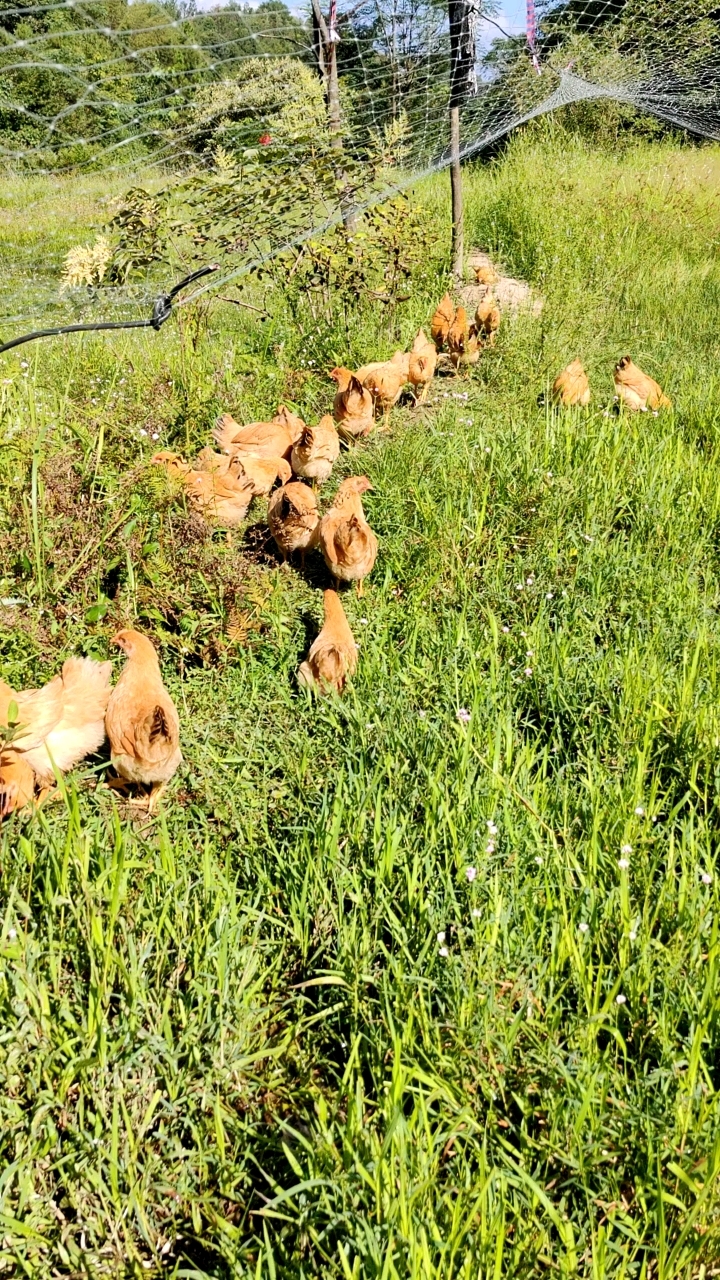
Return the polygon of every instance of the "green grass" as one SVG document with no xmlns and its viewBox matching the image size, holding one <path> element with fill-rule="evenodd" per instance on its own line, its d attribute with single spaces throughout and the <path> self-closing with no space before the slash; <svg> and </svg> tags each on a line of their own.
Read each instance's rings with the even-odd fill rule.
<svg viewBox="0 0 720 1280">
<path fill-rule="evenodd" d="M 344 597 L 361 648 L 358 675 L 342 701 L 307 699 L 294 674 L 320 619 L 322 572 L 280 568 L 257 529 L 229 545 L 221 532 L 208 538 L 145 465 L 157 442 L 190 450 L 205 440 L 217 409 L 266 413 L 285 397 L 310 416 L 327 408 L 330 384 L 302 364 L 392 351 L 382 318 L 361 311 L 349 346 L 290 324 L 280 302 L 264 324 L 219 306 L 194 348 L 190 322 L 161 334 L 34 346 L 2 360 L 0 583 L 2 635 L 1 676 L 22 686 L 46 678 L 70 652 L 106 655 L 113 630 L 130 620 L 159 637 L 167 683 L 181 711 L 185 763 L 157 820 L 135 825 L 96 782 L 106 762 L 92 761 L 68 778 L 63 801 L 2 828 L 0 956 L 0 1274 L 402 1278 L 709 1277 L 720 1257 L 720 1047 L 716 854 L 718 836 L 720 429 L 717 330 L 718 151 L 643 146 L 613 158 L 548 127 L 516 142 L 503 162 L 467 172 L 468 241 L 486 246 L 544 293 L 543 317 L 514 319 L 468 382 L 438 380 L 427 412 L 397 412 L 393 432 L 343 456 L 340 472 L 365 471 L 374 483 L 366 504 L 381 550 L 366 598 Z M 612 417 L 612 363 L 626 351 L 663 384 L 676 408 L 665 416 Z M 585 359 L 596 398 L 588 413 L 537 409 L 537 392 L 576 353 Z M 441 260 L 433 257 L 398 320 L 406 340 L 444 287 Z M 424 189 L 431 252 L 446 234 L 445 179 Z"/>
</svg>

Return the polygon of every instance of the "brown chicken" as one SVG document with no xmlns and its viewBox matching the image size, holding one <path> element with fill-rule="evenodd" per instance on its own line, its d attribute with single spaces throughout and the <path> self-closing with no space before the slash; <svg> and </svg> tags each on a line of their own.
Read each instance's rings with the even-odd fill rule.
<svg viewBox="0 0 720 1280">
<path fill-rule="evenodd" d="M 303 420 L 284 405 L 280 405 L 278 411 L 273 420 L 276 423 L 285 427 L 291 434 L 293 443 L 297 442 L 305 428 L 306 424 Z"/>
<path fill-rule="evenodd" d="M 214 452 L 210 446 L 205 446 L 198 454 L 196 461 L 196 469 L 223 473 L 230 472 L 236 475 L 238 470 L 235 456 Z M 172 454 L 168 451 L 160 451 L 153 456 L 152 461 L 166 457 L 180 460 L 178 455 Z M 188 464 L 182 464 L 189 470 L 194 469 Z"/>
<path fill-rule="evenodd" d="M 631 411 L 657 410 L 672 407 L 672 403 L 656 382 L 635 365 L 629 356 L 625 356 L 616 365 L 614 375 L 615 390 L 621 404 Z"/>
<path fill-rule="evenodd" d="M 577 405 L 585 407 L 590 403 L 591 395 L 589 381 L 580 359 L 575 359 L 558 374 L 553 383 L 551 395 L 553 401 L 566 407 Z"/>
<path fill-rule="evenodd" d="M 254 496 L 266 496 L 278 478 L 282 484 L 291 479 L 292 471 L 289 463 L 283 458 L 267 458 L 241 454 L 228 455 L 215 452 L 207 445 L 198 455 L 197 462 L 199 469 L 223 474 L 229 473 L 234 479 L 252 484 Z"/>
<path fill-rule="evenodd" d="M 396 352 L 389 362 L 375 362 L 362 367 L 357 372 L 357 377 L 372 395 L 374 406 L 381 409 L 383 414 L 383 427 L 387 430 L 391 409 L 399 398 L 405 385 L 409 378 L 409 353 Z"/>
<path fill-rule="evenodd" d="M 492 265 L 482 265 L 473 267 L 473 269 L 478 285 L 492 286 L 498 283 L 499 279 L 499 275 Z"/>
<path fill-rule="evenodd" d="M 500 326 L 501 314 L 492 290 L 488 289 L 484 298 L 478 303 L 475 314 L 475 332 L 487 340 L 490 345 L 494 345 L 497 332 Z"/>
<path fill-rule="evenodd" d="M 439 304 L 431 320 L 431 338 L 435 342 L 436 348 L 439 352 L 446 343 L 450 327 L 455 317 L 455 307 L 450 294 L 446 293 Z"/>
<path fill-rule="evenodd" d="M 421 328 L 414 340 L 409 356 L 408 380 L 412 385 L 417 403 L 422 403 L 426 396 L 437 366 L 437 350 L 434 343 L 428 340 Z"/>
<path fill-rule="evenodd" d="M 151 640 L 134 630 L 125 628 L 112 639 L 127 655 L 127 660 L 108 703 L 105 722 L 111 749 L 111 760 L 122 783 L 140 784 L 151 787 L 147 799 L 133 802 L 144 804 L 151 812 L 157 799 L 183 760 L 179 743 L 179 718 L 174 704 L 163 683 L 157 654 Z"/>
<path fill-rule="evenodd" d="M 334 398 L 333 417 L 338 424 L 340 433 L 345 437 L 354 439 L 369 434 L 374 425 L 374 404 L 372 394 L 363 387 L 356 374 L 344 367 L 335 367 L 329 375 L 337 384 L 338 388 Z"/>
<path fill-rule="evenodd" d="M 320 518 L 315 493 L 307 484 L 298 481 L 294 481 L 283 485 L 273 493 L 268 506 L 268 523 L 275 542 L 284 558 L 299 550 L 303 559 L 305 551 L 313 546 Z"/>
<path fill-rule="evenodd" d="M 311 647 L 307 660 L 301 664 L 298 673 L 299 682 L 308 689 L 314 689 L 321 693 L 326 693 L 332 688 L 341 693 L 348 675 L 354 674 L 356 668 L 358 651 L 340 599 L 335 590 L 324 590 L 324 625 Z"/>
<path fill-rule="evenodd" d="M 238 464 L 225 470 L 199 471 L 194 469 L 177 455 L 167 451 L 161 451 L 152 456 L 151 463 L 164 467 L 170 478 L 178 481 L 185 490 L 190 505 L 209 523 L 218 524 L 229 529 L 237 526 L 245 519 L 254 493 L 259 490 Z"/>
<path fill-rule="evenodd" d="M 453 321 L 448 331 L 447 340 L 447 345 L 449 356 L 454 368 L 457 373 L 461 364 L 468 366 L 477 362 L 479 358 L 479 345 L 477 336 L 474 328 L 468 328 L 467 315 L 464 307 L 458 307 Z"/>
<path fill-rule="evenodd" d="M 55 770 L 65 774 L 85 757 L 97 750 L 105 738 L 104 715 L 111 693 L 110 681 L 112 666 L 110 662 L 100 663 L 87 658 L 69 658 L 63 665 L 62 672 L 42 688 L 16 693 L 0 680 L 0 726 L 7 726 L 11 703 L 17 706 L 16 728 L 11 745 L 3 752 L 10 757 L 4 767 L 23 793 L 27 792 L 29 781 L 28 768 L 34 773 L 32 792 L 36 783 L 41 788 L 41 797 L 51 789 L 55 780 Z"/>
<path fill-rule="evenodd" d="M 24 808 L 33 802 L 35 793 L 35 775 L 33 770 L 20 753 L 9 748 L 0 755 L 0 820 L 14 811 Z"/>
<path fill-rule="evenodd" d="M 333 419 L 330 415 L 324 415 L 316 427 L 306 426 L 298 441 L 294 444 L 291 456 L 292 469 L 297 476 L 311 481 L 313 485 L 322 485 L 329 477 L 340 450 L 340 441 Z"/>
<path fill-rule="evenodd" d="M 280 457 L 289 460 L 294 440 L 294 430 L 289 427 L 285 421 L 258 422 L 242 427 L 228 414 L 224 414 L 218 419 L 213 435 L 216 442 L 226 454 L 251 454 L 257 457 L 271 458 Z"/>
<path fill-rule="evenodd" d="M 362 506 L 361 495 L 373 487 L 366 476 L 348 478 L 340 485 L 332 506 L 320 521 L 317 533 L 317 541 L 329 570 L 336 582 L 356 582 L 358 595 L 362 594 L 363 579 L 372 571 L 376 558 L 378 547 L 377 539 L 366 520 Z"/>
</svg>

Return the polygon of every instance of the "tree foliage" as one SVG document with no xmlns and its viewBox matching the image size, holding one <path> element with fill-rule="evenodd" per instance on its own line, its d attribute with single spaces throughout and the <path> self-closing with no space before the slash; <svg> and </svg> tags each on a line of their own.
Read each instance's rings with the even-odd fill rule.
<svg viewBox="0 0 720 1280">
<path fill-rule="evenodd" d="M 100 166 L 148 154 L 176 154 L 183 142 L 188 100 L 192 102 L 196 91 L 227 75 L 229 67 L 240 74 L 246 57 L 296 53 L 307 43 L 304 25 L 278 0 L 269 0 L 254 10 L 234 4 L 220 11 L 202 15 L 183 10 L 175 0 L 96 0 L 80 8 L 72 5 L 20 12 L 11 0 L 0 0 L 0 145 L 12 159 L 37 167 L 83 163 Z"/>
</svg>

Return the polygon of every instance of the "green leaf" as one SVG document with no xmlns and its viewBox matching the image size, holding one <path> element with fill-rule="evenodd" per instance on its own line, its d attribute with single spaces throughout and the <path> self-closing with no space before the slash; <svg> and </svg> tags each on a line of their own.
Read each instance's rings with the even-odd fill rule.
<svg viewBox="0 0 720 1280">
<path fill-rule="evenodd" d="M 96 604 L 88 609 L 85 614 L 85 618 L 88 623 L 94 623 L 100 621 L 106 614 L 110 608 L 111 602 L 106 598 L 104 598 Z"/>
</svg>

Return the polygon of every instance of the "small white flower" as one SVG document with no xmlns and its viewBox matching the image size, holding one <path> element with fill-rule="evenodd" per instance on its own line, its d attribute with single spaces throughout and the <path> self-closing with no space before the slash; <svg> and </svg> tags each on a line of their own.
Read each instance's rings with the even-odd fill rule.
<svg viewBox="0 0 720 1280">
<path fill-rule="evenodd" d="M 438 953 L 442 958 L 447 957 L 449 953 L 447 947 L 441 946 Z"/>
<path fill-rule="evenodd" d="M 154 441 L 159 439 L 159 433 L 157 432 L 153 432 L 151 437 Z"/>
<path fill-rule="evenodd" d="M 467 867 L 465 872 L 468 882 L 471 883 L 475 880 L 477 873 L 477 869 L 473 866 Z"/>
<path fill-rule="evenodd" d="M 534 651 L 530 649 L 526 651 L 526 657 L 533 657 L 534 655 Z"/>
<path fill-rule="evenodd" d="M 423 709 L 418 712 L 418 718 L 423 719 L 427 718 L 426 717 L 426 713 Z"/>
<path fill-rule="evenodd" d="M 548 593 L 547 591 L 545 598 L 550 601 L 553 597 L 554 593 L 550 591 Z"/>
<path fill-rule="evenodd" d="M 470 721 L 471 717 L 471 713 L 465 708 L 460 708 L 457 713 L 457 718 L 461 723 L 466 724 Z"/>
<path fill-rule="evenodd" d="M 504 634 L 508 634 L 510 630 L 509 626 L 505 625 L 501 628 L 501 629 Z"/>
<path fill-rule="evenodd" d="M 524 671 L 525 676 L 529 678 L 531 677 L 533 673 L 533 669 L 530 667 L 526 667 Z"/>
<path fill-rule="evenodd" d="M 629 940 L 632 942 L 636 941 L 637 937 L 637 934 L 635 930 L 631 930 L 629 933 Z"/>
<path fill-rule="evenodd" d="M 490 835 L 493 836 L 497 835 L 498 829 L 493 819 L 489 819 L 486 824 Z"/>
<path fill-rule="evenodd" d="M 578 926 L 579 931 L 584 934 L 589 931 L 589 926 L 586 921 L 582 921 Z"/>
<path fill-rule="evenodd" d="M 477 908 L 473 908 L 471 913 L 473 918 L 480 918 L 482 914 L 481 909 Z"/>
<path fill-rule="evenodd" d="M 485 848 L 486 854 L 491 854 L 495 852 L 495 845 L 493 841 L 489 840 Z"/>
<path fill-rule="evenodd" d="M 537 865 L 540 866 L 543 864 L 543 860 L 541 856 L 537 855 L 534 860 Z"/>
<path fill-rule="evenodd" d="M 515 588 L 518 592 L 523 590 L 523 585 L 524 584 L 520 583 L 518 585 L 517 583 Z"/>
<path fill-rule="evenodd" d="M 621 853 L 624 855 L 629 855 L 632 851 L 632 846 L 627 843 L 621 846 Z"/>
<path fill-rule="evenodd" d="M 140 428 L 139 433 L 140 437 L 145 437 L 147 434 L 146 430 Z"/>
<path fill-rule="evenodd" d="M 28 362 L 24 361 L 20 361 L 20 366 L 22 369 L 26 369 L 29 367 Z"/>
<path fill-rule="evenodd" d="M 366 618 L 361 618 L 360 620 L 360 624 L 363 625 L 368 625 L 368 619 Z"/>
<path fill-rule="evenodd" d="M 702 884 L 709 885 L 712 881 L 712 876 L 709 872 L 704 872 L 701 876 Z"/>
<path fill-rule="evenodd" d="M 492 453 L 491 452 L 491 448 L 488 446 L 485 447 L 485 452 L 488 454 Z"/>
<path fill-rule="evenodd" d="M 10 928 L 8 931 L 8 937 L 12 940 L 17 937 L 17 932 L 15 928 Z"/>
<path fill-rule="evenodd" d="M 529 586 L 533 585 L 534 581 L 534 575 L 530 575 L 526 580 L 526 584 Z"/>
<path fill-rule="evenodd" d="M 623 993 L 616 995 L 616 1002 L 618 1005 L 622 1005 L 626 1003 L 626 997 Z"/>
<path fill-rule="evenodd" d="M 643 806 L 637 805 L 634 811 L 636 816 L 642 817 L 645 816 L 645 810 Z"/>
<path fill-rule="evenodd" d="M 444 943 L 446 936 L 445 931 L 441 931 L 437 933 L 437 940 L 440 944 Z"/>
<path fill-rule="evenodd" d="M 618 859 L 618 867 L 622 870 L 627 870 L 630 866 L 628 859 L 624 858 Z"/>
</svg>

